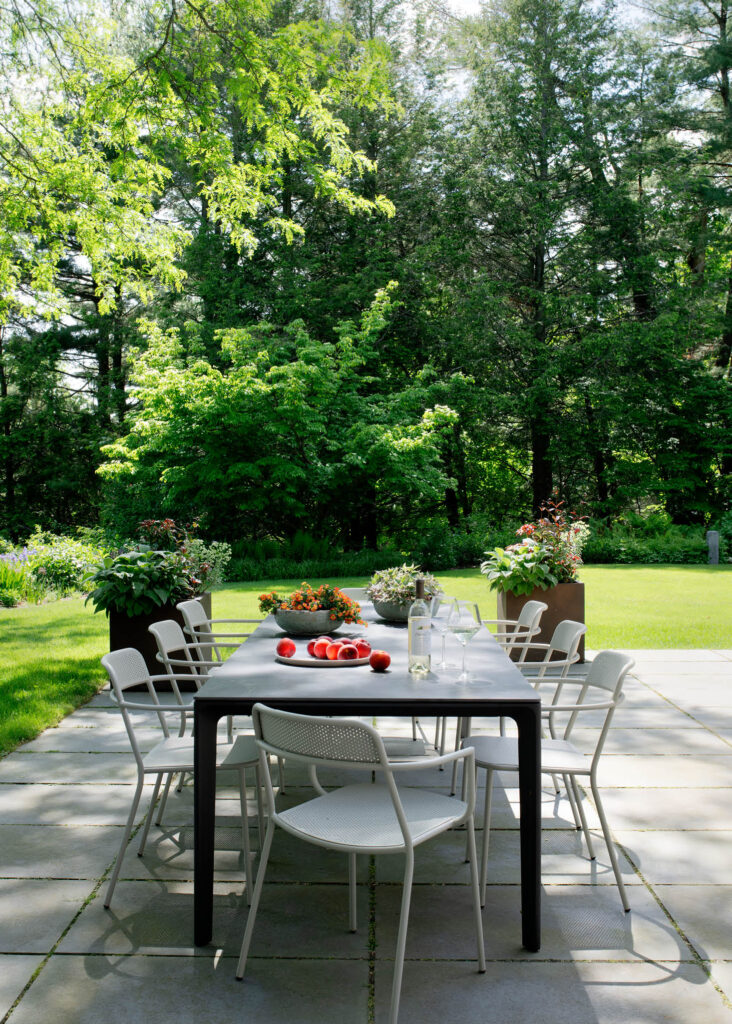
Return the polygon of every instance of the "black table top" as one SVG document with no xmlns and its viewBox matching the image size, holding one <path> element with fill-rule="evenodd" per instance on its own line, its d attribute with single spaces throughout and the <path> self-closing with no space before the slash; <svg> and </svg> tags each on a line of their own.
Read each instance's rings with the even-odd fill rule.
<svg viewBox="0 0 732 1024">
<path fill-rule="evenodd" d="M 368 626 L 345 625 L 332 635 L 339 638 L 366 636 L 373 649 L 387 650 L 391 657 L 390 669 L 383 673 L 374 672 L 369 665 L 322 668 L 315 660 L 311 668 L 279 663 L 275 659 L 277 641 L 286 635 L 270 615 L 229 659 L 214 672 L 193 698 L 201 710 L 220 706 L 222 713 L 245 713 L 258 701 L 286 709 L 315 713 L 341 712 L 345 714 L 459 714 L 507 714 L 521 706 L 537 705 L 540 700 L 538 693 L 524 678 L 486 628 L 481 629 L 467 647 L 467 667 L 472 676 L 469 683 L 456 682 L 460 669 L 456 666 L 421 677 L 412 676 L 407 670 L 407 624 L 386 622 L 378 617 L 370 603 L 362 602 L 362 615 Z M 307 638 L 295 638 L 298 656 L 306 656 Z M 439 642 L 436 635 L 433 639 L 433 662 Z"/>
</svg>

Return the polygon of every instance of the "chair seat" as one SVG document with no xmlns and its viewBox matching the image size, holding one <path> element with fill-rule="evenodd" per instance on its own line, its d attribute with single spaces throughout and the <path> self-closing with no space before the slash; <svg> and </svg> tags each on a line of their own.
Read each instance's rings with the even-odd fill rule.
<svg viewBox="0 0 732 1024">
<path fill-rule="evenodd" d="M 193 771 L 194 763 L 194 742 L 193 737 L 169 737 L 156 745 L 143 757 L 144 772 L 149 773 L 158 773 L 162 771 Z M 232 768 L 258 764 L 258 749 L 253 735 L 239 735 L 232 744 L 219 744 L 217 748 L 217 767 Z"/>
<path fill-rule="evenodd" d="M 507 771 L 518 771 L 518 743 L 516 738 L 510 737 L 471 737 L 464 742 L 464 746 L 472 746 L 475 752 L 476 766 Z M 583 755 L 568 741 L 556 739 L 541 739 L 541 769 L 542 773 L 561 774 L 567 772 L 589 774 L 591 767 L 591 758 Z"/>
<path fill-rule="evenodd" d="M 277 814 L 278 823 L 291 833 L 318 844 L 355 849 L 365 852 L 397 852 L 405 849 L 404 838 L 397 819 L 389 789 L 384 785 L 367 783 L 346 786 Z M 422 790 L 405 788 L 398 790 L 414 845 L 418 844 L 449 827 L 450 823 L 464 818 L 467 805 L 459 800 Z"/>
</svg>

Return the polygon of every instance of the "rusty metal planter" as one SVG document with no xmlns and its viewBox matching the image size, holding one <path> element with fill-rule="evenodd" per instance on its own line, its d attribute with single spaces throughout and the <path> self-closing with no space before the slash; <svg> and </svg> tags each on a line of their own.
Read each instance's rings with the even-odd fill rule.
<svg viewBox="0 0 732 1024">
<path fill-rule="evenodd" d="M 511 592 L 499 592 L 497 596 L 498 618 L 507 619 L 516 619 L 524 605 L 532 599 L 543 602 L 549 606 L 541 618 L 541 632 L 534 638 L 535 642 L 548 643 L 557 625 L 562 621 L 568 619 L 585 623 L 585 603 L 584 584 L 579 582 L 559 584 L 547 590 L 536 588 L 528 595 L 517 595 Z M 542 652 L 528 650 L 526 661 L 538 661 L 543 657 Z M 580 662 L 584 662 L 585 638 L 583 637 L 579 646 Z M 513 660 L 518 660 L 518 651 L 513 652 Z"/>
</svg>

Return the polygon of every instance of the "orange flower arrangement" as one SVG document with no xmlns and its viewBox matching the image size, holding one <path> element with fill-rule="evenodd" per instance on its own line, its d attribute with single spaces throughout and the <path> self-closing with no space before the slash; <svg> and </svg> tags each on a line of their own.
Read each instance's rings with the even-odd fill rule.
<svg viewBox="0 0 732 1024">
<path fill-rule="evenodd" d="M 303 582 L 299 588 L 286 597 L 282 597 L 274 591 L 259 595 L 259 611 L 266 613 L 280 610 L 309 611 L 329 610 L 331 620 L 342 620 L 347 623 L 366 624 L 360 617 L 361 611 L 360 605 L 332 584 L 323 584 L 315 591 L 309 583 Z"/>
</svg>

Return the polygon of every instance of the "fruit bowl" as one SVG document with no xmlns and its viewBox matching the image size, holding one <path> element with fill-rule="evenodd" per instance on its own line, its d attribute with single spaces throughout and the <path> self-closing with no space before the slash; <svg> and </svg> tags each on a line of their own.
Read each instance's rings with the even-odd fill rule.
<svg viewBox="0 0 732 1024">
<path fill-rule="evenodd" d="M 374 609 L 381 618 L 390 621 L 395 621 L 406 622 L 408 618 L 409 608 L 408 604 L 403 605 L 395 602 L 381 601 L 377 599 L 373 599 L 373 605 Z"/>
<path fill-rule="evenodd" d="M 288 634 L 300 636 L 315 636 L 333 632 L 343 625 L 344 619 L 331 619 L 331 610 L 325 609 L 316 611 L 280 610 L 272 612 L 278 627 Z"/>
</svg>

